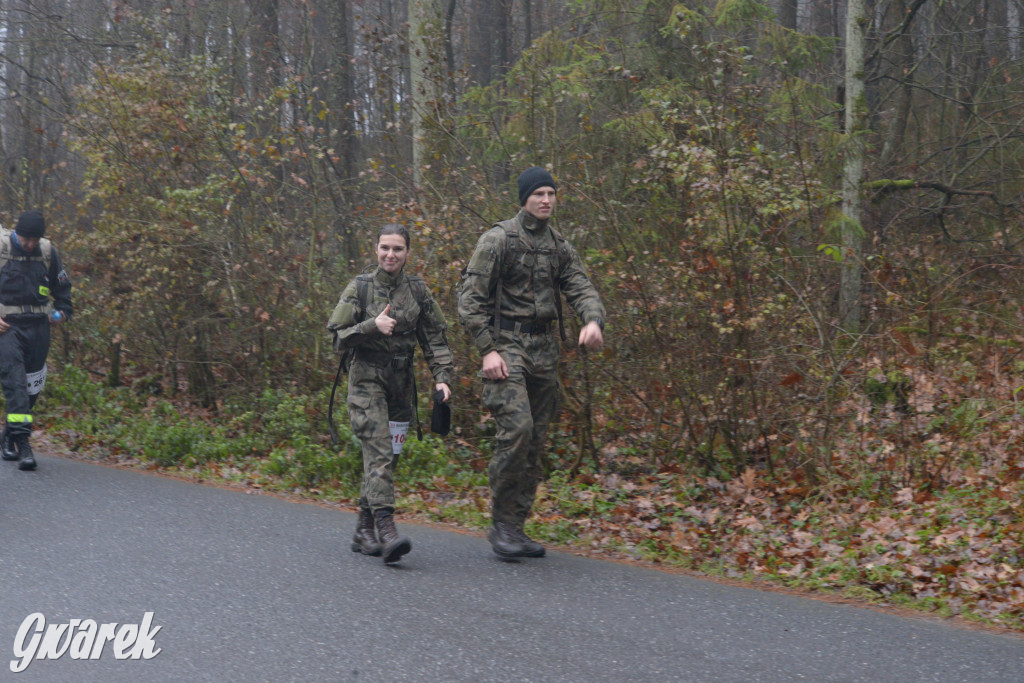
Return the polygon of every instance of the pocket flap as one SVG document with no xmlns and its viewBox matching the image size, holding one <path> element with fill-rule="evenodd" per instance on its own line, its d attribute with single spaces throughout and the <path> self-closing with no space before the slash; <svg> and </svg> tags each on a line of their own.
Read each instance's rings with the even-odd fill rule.
<svg viewBox="0 0 1024 683">
<path fill-rule="evenodd" d="M 361 394 L 352 394 L 350 393 L 347 400 L 348 404 L 361 409 L 367 409 L 371 403 L 371 399 L 369 396 Z"/>
</svg>

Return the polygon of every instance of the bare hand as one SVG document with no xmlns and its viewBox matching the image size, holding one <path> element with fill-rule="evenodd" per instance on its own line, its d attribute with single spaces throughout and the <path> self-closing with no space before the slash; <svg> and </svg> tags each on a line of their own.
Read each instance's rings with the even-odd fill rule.
<svg viewBox="0 0 1024 683">
<path fill-rule="evenodd" d="M 390 336 L 395 328 L 397 321 L 388 315 L 390 308 L 390 302 L 385 308 L 375 319 L 376 326 L 380 332 L 386 336 Z"/>
<path fill-rule="evenodd" d="M 0 334 L 6 333 L 10 329 L 10 325 L 0 317 Z"/>
<path fill-rule="evenodd" d="M 451 396 L 451 391 L 449 385 L 445 383 L 437 383 L 435 386 L 435 391 L 442 391 L 444 395 L 442 402 L 447 402 Z"/>
<path fill-rule="evenodd" d="M 482 371 L 485 377 L 492 380 L 503 380 L 508 378 L 508 368 L 505 361 L 498 351 L 492 351 L 484 356 Z"/>
<path fill-rule="evenodd" d="M 595 351 L 599 350 L 603 345 L 603 333 L 597 322 L 590 322 L 582 328 L 580 332 L 578 344 L 587 348 L 588 350 Z"/>
</svg>

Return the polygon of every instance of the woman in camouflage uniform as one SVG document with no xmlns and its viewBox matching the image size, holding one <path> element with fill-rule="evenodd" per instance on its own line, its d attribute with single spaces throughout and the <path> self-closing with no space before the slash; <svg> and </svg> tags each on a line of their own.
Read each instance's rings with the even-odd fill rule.
<svg viewBox="0 0 1024 683">
<path fill-rule="evenodd" d="M 433 376 L 435 388 L 447 403 L 454 372 L 453 357 L 445 337 L 446 323 L 442 312 L 421 278 L 403 272 L 409 256 L 410 237 L 406 227 L 396 224 L 387 224 L 381 229 L 376 242 L 377 268 L 354 278 L 344 290 L 327 326 L 333 332 L 335 350 L 351 354 L 347 403 L 352 430 L 362 444 L 364 472 L 361 487 L 359 519 L 351 547 L 353 551 L 375 556 L 382 555 L 385 563 L 395 562 L 411 550 L 411 540 L 398 534 L 393 517 L 395 502 L 393 474 L 409 425 L 414 416 L 414 352 L 418 342 Z"/>
</svg>

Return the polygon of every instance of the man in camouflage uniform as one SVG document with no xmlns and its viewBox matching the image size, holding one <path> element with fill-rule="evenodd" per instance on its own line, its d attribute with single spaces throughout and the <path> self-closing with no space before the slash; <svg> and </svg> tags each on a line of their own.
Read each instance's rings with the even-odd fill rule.
<svg viewBox="0 0 1024 683">
<path fill-rule="evenodd" d="M 353 551 L 375 556 L 382 555 L 385 563 L 394 562 L 412 549 L 410 539 L 398 535 L 393 518 L 395 503 L 393 474 L 409 425 L 414 416 L 414 351 L 418 342 L 435 381 L 435 388 L 448 401 L 454 371 L 453 358 L 445 336 L 446 324 L 443 314 L 421 278 L 403 273 L 409 250 L 409 233 L 403 225 L 389 224 L 383 227 L 377 240 L 378 267 L 372 272 L 357 276 L 345 289 L 328 323 L 337 350 L 351 353 L 347 402 L 352 430 L 361 442 L 364 468 L 360 499 L 360 514 L 352 546 Z"/>
<path fill-rule="evenodd" d="M 494 454 L 488 469 L 492 500 L 492 527 L 488 535 L 493 551 L 502 558 L 543 557 L 545 549 L 525 534 L 524 524 L 531 511 L 541 477 L 540 456 L 545 446 L 549 424 L 557 411 L 559 342 L 554 333 L 556 319 L 561 328 L 560 292 L 584 323 L 577 343 L 595 351 L 603 345 L 604 307 L 574 248 L 547 225 L 556 205 L 556 186 L 549 172 L 535 166 L 523 172 L 517 179 L 521 209 L 514 219 L 497 224 L 480 238 L 466 270 L 459 301 L 459 315 L 482 358 L 483 400 L 497 424 Z"/>
</svg>

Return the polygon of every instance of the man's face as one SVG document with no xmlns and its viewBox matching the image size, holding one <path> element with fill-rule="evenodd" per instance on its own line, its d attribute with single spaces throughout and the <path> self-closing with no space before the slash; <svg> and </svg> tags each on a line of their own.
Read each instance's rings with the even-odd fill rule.
<svg viewBox="0 0 1024 683">
<path fill-rule="evenodd" d="M 27 237 L 15 233 L 16 238 L 22 249 L 26 252 L 33 252 L 39 244 L 41 238 L 35 237 Z"/>
<path fill-rule="evenodd" d="M 556 203 L 556 192 L 554 188 L 547 186 L 542 186 L 528 196 L 524 205 L 524 209 L 531 215 L 540 220 L 549 218 L 553 213 Z"/>
<path fill-rule="evenodd" d="M 388 234 L 380 236 L 377 246 L 378 265 L 389 274 L 394 275 L 401 271 L 408 259 L 408 250 L 404 238 L 397 234 Z"/>
</svg>

